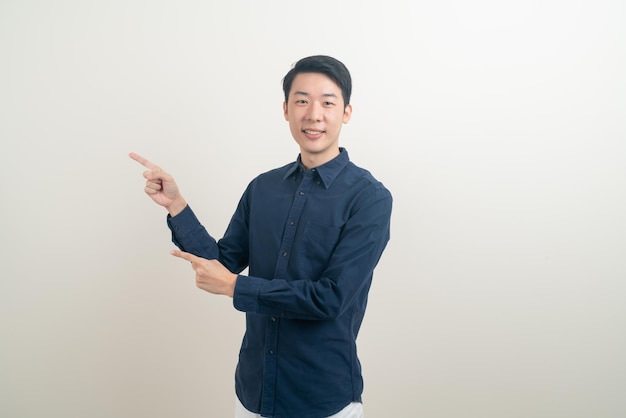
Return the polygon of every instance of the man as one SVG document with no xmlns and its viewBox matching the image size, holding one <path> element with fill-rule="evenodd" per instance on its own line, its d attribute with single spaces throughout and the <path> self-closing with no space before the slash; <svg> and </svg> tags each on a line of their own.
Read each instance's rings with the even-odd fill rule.
<svg viewBox="0 0 626 418">
<path fill-rule="evenodd" d="M 339 146 L 340 129 L 351 117 L 351 77 L 346 67 L 336 59 L 326 56 L 311 56 L 298 61 L 282 80 L 285 99 L 283 110 L 292 135 L 301 150 L 297 161 L 260 175 L 248 184 L 223 238 L 216 242 L 206 231 L 185 201 L 172 177 L 157 166 L 136 154 L 129 155 L 147 168 L 145 192 L 157 203 L 168 210 L 168 225 L 177 248 L 172 254 L 190 262 L 196 273 L 196 285 L 207 292 L 232 296 L 234 308 L 246 313 L 246 327 L 236 372 L 237 417 L 313 418 L 334 417 L 362 417 L 362 398 L 363 382 L 356 350 L 356 339 L 364 314 L 373 271 L 388 241 L 392 198 L 388 190 L 367 171 L 350 163 L 347 151 Z M 247 266 L 250 273 L 246 276 L 240 274 Z"/>
</svg>

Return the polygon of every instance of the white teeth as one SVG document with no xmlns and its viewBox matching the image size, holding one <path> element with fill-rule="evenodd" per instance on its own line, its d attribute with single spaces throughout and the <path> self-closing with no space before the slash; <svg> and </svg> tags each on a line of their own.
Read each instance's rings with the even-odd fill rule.
<svg viewBox="0 0 626 418">
<path fill-rule="evenodd" d="M 317 134 L 321 134 L 324 132 L 322 131 L 316 131 L 308 130 L 304 130 L 305 133 L 309 134 L 313 134 L 313 135 Z"/>
</svg>

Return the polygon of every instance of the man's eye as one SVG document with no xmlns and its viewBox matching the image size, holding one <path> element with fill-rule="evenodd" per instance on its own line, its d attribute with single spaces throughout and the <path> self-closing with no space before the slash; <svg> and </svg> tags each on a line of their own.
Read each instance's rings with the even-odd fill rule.
<svg viewBox="0 0 626 418">
<path fill-rule="evenodd" d="M 334 106 L 334 103 L 332 102 L 327 101 L 323 103 L 325 104 L 323 105 L 328 106 Z"/>
<path fill-rule="evenodd" d="M 296 103 L 299 104 L 306 104 L 307 102 L 306 100 L 302 99 L 298 100 L 296 100 Z"/>
</svg>

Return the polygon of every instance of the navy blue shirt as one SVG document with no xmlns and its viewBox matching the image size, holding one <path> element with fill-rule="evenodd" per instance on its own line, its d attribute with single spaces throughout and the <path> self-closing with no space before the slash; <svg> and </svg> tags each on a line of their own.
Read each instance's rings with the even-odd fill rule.
<svg viewBox="0 0 626 418">
<path fill-rule="evenodd" d="M 367 171 L 350 163 L 347 151 L 341 148 L 340 155 L 324 165 L 308 170 L 298 161 L 260 175 L 249 184 L 239 203 L 223 238 L 216 242 L 205 230 L 189 207 L 176 216 L 167 218 L 174 242 L 181 250 L 209 259 L 217 259 L 231 271 L 238 274 L 248 267 L 248 275 L 238 275 L 233 301 L 235 308 L 246 313 L 246 330 L 241 347 L 236 373 L 236 393 L 243 405 L 250 411 L 274 418 L 321 418 L 334 414 L 352 402 L 360 402 L 363 386 L 360 362 L 357 357 L 356 340 L 364 315 L 374 269 L 389 239 L 392 198 L 388 190 Z"/>
</svg>

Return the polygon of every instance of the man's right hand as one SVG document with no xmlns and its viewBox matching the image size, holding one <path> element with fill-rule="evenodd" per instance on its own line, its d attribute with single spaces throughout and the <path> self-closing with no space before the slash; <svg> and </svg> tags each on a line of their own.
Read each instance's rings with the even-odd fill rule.
<svg viewBox="0 0 626 418">
<path fill-rule="evenodd" d="M 142 174 L 146 180 L 146 185 L 144 189 L 145 193 L 156 203 L 166 208 L 171 216 L 175 216 L 183 210 L 188 205 L 182 196 L 177 185 L 172 176 L 167 173 L 158 166 L 152 163 L 145 158 L 135 153 L 130 153 L 129 157 L 149 169 Z"/>
</svg>

